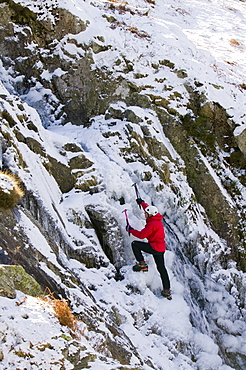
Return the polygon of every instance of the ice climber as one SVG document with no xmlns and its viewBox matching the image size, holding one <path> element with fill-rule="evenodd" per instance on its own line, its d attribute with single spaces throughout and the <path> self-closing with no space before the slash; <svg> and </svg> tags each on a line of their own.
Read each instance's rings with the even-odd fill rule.
<svg viewBox="0 0 246 370">
<path fill-rule="evenodd" d="M 148 271 L 148 266 L 145 261 L 142 252 L 152 254 L 156 264 L 157 269 L 160 275 L 162 281 L 163 287 L 161 294 L 165 297 L 170 300 L 172 299 L 170 287 L 170 282 L 168 274 L 165 265 L 164 258 L 164 254 L 166 250 L 165 235 L 164 227 L 162 221 L 163 217 L 155 206 L 149 205 L 142 200 L 141 198 L 137 198 L 136 201 L 143 209 L 145 213 L 146 224 L 144 228 L 140 231 L 133 228 L 128 223 L 125 230 L 130 233 L 134 236 L 140 239 L 144 239 L 147 238 L 148 242 L 138 241 L 134 240 L 131 245 L 134 254 L 137 262 L 133 267 L 133 271 L 139 272 L 140 271 Z"/>
</svg>

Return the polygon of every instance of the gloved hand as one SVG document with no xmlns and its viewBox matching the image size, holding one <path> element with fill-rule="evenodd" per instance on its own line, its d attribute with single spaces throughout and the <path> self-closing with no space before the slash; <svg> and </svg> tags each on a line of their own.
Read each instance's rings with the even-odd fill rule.
<svg viewBox="0 0 246 370">
<path fill-rule="evenodd" d="M 136 201 L 138 205 L 141 205 L 142 202 L 144 202 L 141 198 L 137 198 Z"/>
<path fill-rule="evenodd" d="M 131 232 L 129 231 L 133 229 L 130 225 L 129 223 L 126 227 L 126 231 L 129 232 Z"/>
</svg>

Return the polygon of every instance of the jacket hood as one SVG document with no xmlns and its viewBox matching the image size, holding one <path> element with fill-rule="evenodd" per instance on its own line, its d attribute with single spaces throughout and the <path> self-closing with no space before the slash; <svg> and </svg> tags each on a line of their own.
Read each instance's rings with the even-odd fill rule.
<svg viewBox="0 0 246 370">
<path fill-rule="evenodd" d="M 154 216 L 151 216 L 146 219 L 146 222 L 157 221 L 159 221 L 163 219 L 163 216 L 159 213 Z"/>
</svg>

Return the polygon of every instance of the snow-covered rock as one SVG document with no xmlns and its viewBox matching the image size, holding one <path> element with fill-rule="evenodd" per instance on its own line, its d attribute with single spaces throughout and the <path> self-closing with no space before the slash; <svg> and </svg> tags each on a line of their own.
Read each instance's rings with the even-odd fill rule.
<svg viewBox="0 0 246 370">
<path fill-rule="evenodd" d="M 54 369 L 84 367 L 89 366 L 93 369 L 195 369 L 202 370 L 243 368 L 245 356 L 245 234 L 245 206 L 246 202 L 244 140 L 245 116 L 244 59 L 245 7 L 242 1 L 222 2 L 192 0 L 185 4 L 172 0 L 114 2 L 110 1 L 46 1 L 44 7 L 42 1 L 22 0 L 1 4 L 0 71 L 1 165 L 20 178 L 25 196 L 13 211 L 0 209 L 0 225 L 1 247 L 7 262 L 20 265 L 39 282 L 45 292 L 46 287 L 58 298 L 66 298 L 81 327 L 82 335 L 71 340 L 69 329 L 59 324 L 52 312 L 52 308 L 36 299 L 17 292 L 17 300 L 1 299 L 1 337 L 0 368 Z M 134 182 L 138 185 L 142 199 L 157 206 L 163 215 L 168 249 L 165 256 L 174 298 L 170 303 L 160 295 L 161 282 L 151 256 L 145 256 L 150 267 L 147 274 L 135 274 L 131 268 L 134 260 L 130 245 L 133 238 L 126 233 L 124 211 L 128 213 L 131 225 L 139 229 L 144 225 L 143 215 L 135 201 Z M 41 324 L 37 334 L 37 316 Z"/>
</svg>

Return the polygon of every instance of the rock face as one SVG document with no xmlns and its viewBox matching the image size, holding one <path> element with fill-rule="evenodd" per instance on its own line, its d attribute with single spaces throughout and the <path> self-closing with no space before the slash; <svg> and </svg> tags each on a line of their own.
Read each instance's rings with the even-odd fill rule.
<svg viewBox="0 0 246 370">
<path fill-rule="evenodd" d="M 236 136 L 236 140 L 238 144 L 238 146 L 240 150 L 244 155 L 245 157 L 246 153 L 246 127 L 245 129 L 241 131 L 239 135 Z"/>
<path fill-rule="evenodd" d="M 70 121 L 77 125 L 87 121 L 93 116 L 104 112 L 112 98 L 112 92 L 117 90 L 118 82 L 110 78 L 110 73 L 98 69 L 92 70 L 93 60 L 93 52 L 97 53 L 105 49 L 100 47 L 103 41 L 95 40 L 89 45 L 80 45 L 82 58 L 78 60 L 71 54 L 64 49 L 64 59 L 59 58 L 59 48 L 58 43 L 66 34 L 70 34 L 69 43 L 76 45 L 76 40 L 72 38 L 72 34 L 78 34 L 86 29 L 86 23 L 74 16 L 64 9 L 56 8 L 52 9 L 55 19 L 55 24 L 48 20 L 39 20 L 37 14 L 28 9 L 24 8 L 12 1 L 2 3 L 0 11 L 1 16 L 0 49 L 3 65 L 8 69 L 9 60 L 16 60 L 13 77 L 18 75 L 23 76 L 22 82 L 15 85 L 16 93 L 21 94 L 30 92 L 36 84 L 40 84 L 50 90 L 55 95 L 48 94 L 45 101 L 42 96 L 32 104 L 38 111 L 42 118 L 44 125 L 48 125 L 53 116 L 54 121 L 62 118 L 62 122 Z M 52 78 L 47 80 L 41 75 L 44 69 L 48 70 Z M 14 22 L 20 26 L 20 32 L 14 30 Z M 29 46 L 32 42 L 36 46 L 30 51 Z M 57 70 L 63 71 L 59 74 L 54 72 Z M 40 48 L 44 48 L 41 57 Z M 30 78 L 36 81 L 31 84 Z M 104 95 L 104 99 L 99 98 Z"/>
<path fill-rule="evenodd" d="M 240 222 L 245 222 L 245 217 L 242 211 L 238 213 L 237 207 L 229 201 L 230 196 L 234 197 L 233 183 L 226 175 L 224 179 L 217 181 L 213 174 L 216 173 L 215 167 L 205 159 L 208 155 L 214 158 L 214 163 L 220 164 L 218 147 L 222 150 L 228 153 L 232 150 L 232 154 L 239 151 L 233 135 L 234 126 L 230 121 L 224 109 L 217 104 L 207 103 L 199 108 L 199 114 L 195 119 L 187 116 L 183 117 L 183 125 L 172 124 L 163 126 L 165 132 L 176 149 L 186 164 L 186 170 L 189 183 L 195 193 L 197 200 L 205 209 L 214 229 L 221 237 L 225 239 L 232 248 L 231 253 L 231 257 L 239 262 L 240 267 L 245 271 L 245 241 L 241 234 L 237 229 Z M 237 167 L 233 162 L 233 154 L 227 156 L 220 165 L 222 171 L 230 164 Z M 245 167 L 245 160 L 241 154 L 242 161 L 240 167 L 241 168 Z M 241 180 L 244 185 L 245 181 L 242 176 Z M 223 186 L 225 191 L 220 191 Z M 234 172 L 238 171 L 235 167 Z M 243 249 L 239 248 L 240 244 Z"/>
<path fill-rule="evenodd" d="M 124 250 L 123 241 L 122 235 L 118 225 L 117 221 L 111 216 L 110 211 L 103 209 L 99 206 L 89 206 L 85 207 L 88 214 L 98 236 L 103 249 L 112 264 L 118 269 L 124 265 L 123 250 Z"/>
<path fill-rule="evenodd" d="M 106 120 L 120 119 L 129 122 L 129 146 L 122 149 L 122 155 L 128 161 L 139 160 L 153 168 L 157 172 L 164 184 L 170 184 L 170 167 L 163 163 L 161 168 L 155 159 L 164 156 L 170 157 L 168 150 L 150 134 L 148 126 L 151 122 L 145 123 L 131 107 L 148 108 L 155 112 L 163 127 L 164 132 L 185 163 L 187 177 L 198 201 L 204 208 L 213 228 L 230 245 L 231 251 L 227 258 L 234 258 L 240 267 L 245 270 L 245 245 L 244 230 L 245 216 L 242 210 L 227 200 L 234 197 L 240 186 L 224 175 L 221 185 L 225 190 L 224 194 L 211 174 L 225 171 L 226 166 L 230 166 L 232 172 L 238 175 L 241 182 L 245 186 L 245 175 L 240 174 L 238 170 L 245 168 L 244 130 L 235 141 L 233 133 L 235 126 L 223 108 L 217 103 L 206 101 L 205 97 L 186 84 L 190 97 L 188 105 L 193 114 L 182 116 L 169 107 L 172 99 L 180 99 L 179 93 L 170 95 L 170 101 L 151 93 L 145 93 L 131 82 L 125 80 L 121 77 L 114 78 L 109 71 L 95 67 L 94 56 L 110 47 L 101 36 L 85 44 L 77 45 L 75 35 L 85 30 L 88 25 L 87 20 L 80 20 L 64 9 L 53 7 L 54 22 L 41 19 L 38 14 L 11 1 L 1 3 L 1 14 L 0 49 L 3 66 L 7 69 L 11 60 L 12 66 L 12 77 L 22 76 L 13 86 L 16 92 L 25 96 L 28 102 L 29 91 L 37 90 L 39 85 L 49 89 L 46 102 L 43 96 L 31 103 L 39 112 L 44 126 L 48 125 L 54 120 L 63 123 L 70 121 L 76 125 L 90 125 L 94 115 L 105 114 Z M 33 152 L 42 156 L 44 166 L 54 177 L 63 194 L 74 188 L 93 193 L 102 191 L 103 186 L 93 167 L 93 163 L 87 159 L 80 147 L 66 164 L 47 154 L 43 144 L 33 137 L 24 137 L 19 130 L 14 130 L 17 140 L 26 144 Z M 58 42 L 69 33 L 69 43 L 81 50 L 81 58 L 75 57 L 64 49 L 64 57 L 60 56 L 57 48 Z M 175 70 L 175 65 L 168 60 L 164 60 L 153 66 L 154 70 L 164 66 L 184 80 L 186 75 Z M 13 118 L 3 109 L 2 117 L 12 128 L 16 124 Z M 143 133 L 142 139 L 130 128 L 130 122 L 139 124 Z M 37 130 L 24 114 L 20 119 L 33 131 Z M 115 109 L 111 103 L 120 100 L 125 104 L 124 109 Z M 208 163 L 205 159 L 208 154 L 213 158 L 215 165 Z M 130 71 L 133 67 L 126 61 L 125 72 Z M 52 78 L 45 79 L 41 72 L 45 70 Z M 221 162 L 219 149 L 227 153 Z M 143 180 L 149 180 L 149 175 L 146 171 Z M 14 31 L 14 24 L 18 24 L 19 32 Z M 143 148 L 146 143 L 148 147 L 148 154 Z M 5 137 L 3 145 L 9 145 Z M 29 46 L 32 42 L 33 47 L 31 53 Z M 66 155 L 67 150 L 62 148 L 63 154 Z M 40 53 L 41 46 L 43 51 L 41 58 Z M 106 247 L 108 255 L 111 249 Z M 142 76 L 136 76 L 136 81 Z M 164 186 L 160 184 L 159 190 Z M 112 18 L 109 22 L 115 22 Z M 101 242 L 103 237 L 99 235 Z"/>
<path fill-rule="evenodd" d="M 16 298 L 16 290 L 19 290 L 26 294 L 33 296 L 40 296 L 43 292 L 41 288 L 34 278 L 26 273 L 22 266 L 8 265 L 0 265 L 0 295 L 10 298 Z"/>
<path fill-rule="evenodd" d="M 8 69 L 8 62 L 12 60 L 12 77 L 22 76 L 14 86 L 17 93 L 27 96 L 33 90 L 38 89 L 38 85 L 43 86 L 50 91 L 45 102 L 43 96 L 30 104 L 38 110 L 45 127 L 55 120 L 63 123 L 70 121 L 75 125 L 90 125 L 92 117 L 104 113 L 106 119 L 120 119 L 139 124 L 144 133 L 144 140 L 137 145 L 132 139 L 129 147 L 122 149 L 124 157 L 131 158 L 134 153 L 139 157 L 144 156 L 143 143 L 148 144 L 150 155 L 143 160 L 156 170 L 166 185 L 169 181 L 169 170 L 167 165 L 161 168 L 154 164 L 152 158 L 157 158 L 161 155 L 169 155 L 167 150 L 149 134 L 148 123 L 143 125 L 142 119 L 129 107 L 134 106 L 151 109 L 155 111 L 169 140 L 185 162 L 188 180 L 198 200 L 205 209 L 214 229 L 232 248 L 231 257 L 237 260 L 241 269 L 246 270 L 244 250 L 245 252 L 244 228 L 240 226 L 246 221 L 242 211 L 232 206 L 212 177 L 213 165 L 208 166 L 203 159 L 209 154 L 215 161 L 220 161 L 218 148 L 228 154 L 223 158 L 222 171 L 230 165 L 235 173 L 246 166 L 244 151 L 244 132 L 235 140 L 233 133 L 235 126 L 223 108 L 218 103 L 206 102 L 205 98 L 188 85 L 187 90 L 190 95 L 189 107 L 192 111 L 192 115 L 181 116 L 170 107 L 170 100 L 180 98 L 177 94 L 166 100 L 151 93 L 145 94 L 135 85 L 120 77 L 112 77 L 110 71 L 96 68 L 93 57 L 107 48 L 102 37 L 87 44 L 77 45 L 75 35 L 86 30 L 86 21 L 79 20 L 66 11 L 58 8 L 54 9 L 55 17 L 55 24 L 39 20 L 36 14 L 12 2 L 3 2 L 1 9 L 2 16 L 0 38 L 0 50 L 4 67 Z M 94 171 L 93 165 L 82 153 L 78 154 L 65 164 L 46 154 L 45 166 L 54 177 L 64 194 L 74 188 L 93 193 L 101 191 L 103 187 L 100 180 Z M 69 43 L 81 49 L 81 58 L 79 59 L 71 55 L 65 58 L 59 57 L 58 42 L 69 32 Z M 35 139 L 22 137 L 20 133 L 16 132 L 19 141 L 25 142 L 34 152 L 44 156 L 44 149 Z M 236 184 L 225 175 L 222 185 L 230 197 Z M 120 100 L 126 104 L 123 110 L 115 110 L 111 104 Z M 159 66 L 165 66 L 176 73 L 174 65 L 166 60 L 161 62 Z M 14 20 L 24 32 L 14 33 Z M 15 125 L 6 112 L 2 114 L 10 125 Z M 42 73 L 44 69 L 52 78 L 45 79 Z M 239 179 L 245 186 L 245 175 L 241 174 Z M 35 45 L 31 54 L 28 46 L 32 43 Z M 42 59 L 40 56 L 39 47 L 43 48 Z M 129 134 L 133 137 L 136 134 L 132 130 Z M 64 49 L 64 56 L 68 52 Z M 60 73 L 54 73 L 58 69 Z"/>
<path fill-rule="evenodd" d="M 131 175 L 140 178 L 147 195 L 149 183 L 155 188 L 157 198 L 162 196 L 162 192 L 165 188 L 169 197 L 165 204 L 167 220 L 171 213 L 176 223 L 172 230 L 172 236 L 177 239 L 182 235 L 182 251 L 177 252 L 191 261 L 203 275 L 209 273 L 219 266 L 225 268 L 235 263 L 239 269 L 246 271 L 245 211 L 242 205 L 241 189 L 246 183 L 245 130 L 234 138 L 235 125 L 226 112 L 218 103 L 207 101 L 201 92 L 183 82 L 189 94 L 189 100 L 185 107 L 189 113 L 182 115 L 173 108 L 172 102 L 181 99 L 181 94 L 175 90 L 167 99 L 155 93 L 154 89 L 136 84 L 143 76 L 135 71 L 132 63 L 121 55 L 115 65 L 120 68 L 121 74 L 116 75 L 102 65 L 100 69 L 94 61 L 98 55 L 111 48 L 100 34 L 85 43 L 78 43 L 76 35 L 86 30 L 88 23 L 57 7 L 52 7 L 53 21 L 39 19 L 38 14 L 9 0 L 0 2 L 0 53 L 3 66 L 10 76 L 15 97 L 5 94 L 0 96 L 1 141 L 0 166 L 22 176 L 24 197 L 14 209 L 0 209 L 0 244 L 6 266 L 0 268 L 12 277 L 0 289 L 8 297 L 15 297 L 15 288 L 32 295 L 46 287 L 57 296 L 76 301 L 78 314 L 92 331 L 101 336 L 101 326 L 105 325 L 100 346 L 123 365 L 130 366 L 132 354 L 138 357 L 135 348 L 119 327 L 122 321 L 118 313 L 111 310 L 106 314 L 98 307 L 92 293 L 94 286 L 86 286 L 74 266 L 92 271 L 107 268 L 107 279 L 117 278 L 117 272 L 124 264 L 124 237 L 122 233 L 122 221 L 112 205 L 124 205 L 128 194 L 120 194 L 107 189 L 100 170 L 85 148 L 76 143 L 56 140 L 52 141 L 42 126 L 47 127 L 55 122 L 61 125 L 70 122 L 74 127 L 89 128 L 94 124 L 95 117 L 99 115 L 101 120 L 95 131 L 101 135 L 96 146 L 114 162 L 116 153 L 124 165 L 137 163 L 143 170 L 134 169 Z M 204 225 L 213 229 L 225 245 L 224 250 L 217 250 L 217 240 L 207 240 L 207 235 L 200 229 L 192 240 L 193 246 L 189 240 L 190 224 L 197 221 L 197 215 L 203 208 Z M 176 70 L 172 61 L 164 60 L 152 65 L 153 70 L 164 67 L 183 81 L 188 76 L 185 70 Z M 235 275 L 228 277 L 228 291 L 233 283 L 238 289 L 238 307 L 244 307 L 245 295 L 242 281 Z M 87 205 L 66 204 L 66 198 L 79 192 L 87 197 Z M 38 111 L 43 125 L 38 119 L 31 121 L 26 105 L 17 95 Z M 44 194 L 37 194 L 37 181 L 43 181 Z M 182 185 L 185 177 L 191 190 L 184 195 Z M 135 84 L 125 77 L 130 71 L 135 75 Z M 107 198 L 108 208 L 100 205 L 100 197 Z M 39 241 L 32 239 L 32 229 L 39 235 Z M 88 201 L 92 195 L 98 195 L 97 203 Z M 107 21 L 112 25 L 117 21 L 107 15 Z M 36 283 L 25 274 L 35 276 Z M 168 83 L 163 85 L 163 89 L 169 91 Z M 21 285 L 20 277 L 28 282 Z M 48 95 L 39 93 L 44 88 Z M 24 219 L 29 228 L 23 228 Z M 193 294 L 199 302 L 199 293 Z M 80 294 L 74 298 L 73 290 Z M 37 99 L 31 99 L 33 91 Z M 174 177 L 180 178 L 180 182 L 174 181 Z M 70 47 L 65 47 L 65 38 Z M 37 167 L 30 167 L 34 161 Z M 201 254 L 207 255 L 202 261 Z M 120 131 L 117 125 L 120 121 Z"/>
</svg>

